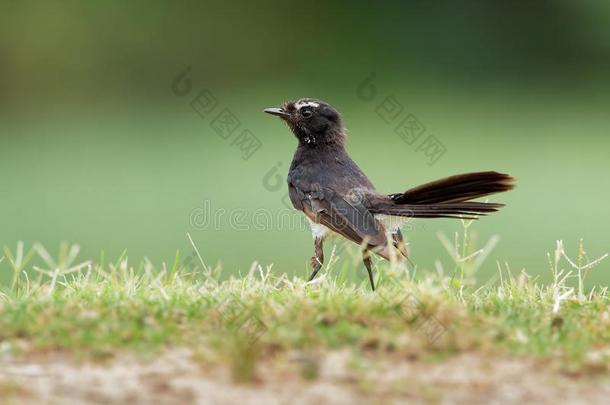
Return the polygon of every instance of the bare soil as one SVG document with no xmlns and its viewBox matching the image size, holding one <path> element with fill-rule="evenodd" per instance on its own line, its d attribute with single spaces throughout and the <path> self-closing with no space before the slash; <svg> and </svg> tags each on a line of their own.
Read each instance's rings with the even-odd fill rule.
<svg viewBox="0 0 610 405">
<path fill-rule="evenodd" d="M 152 360 L 143 360 L 132 355 L 118 356 L 105 363 L 79 362 L 66 355 L 53 355 L 35 359 L 0 358 L 0 404 L 261 404 L 273 404 L 414 403 L 476 404 L 481 403 L 509 404 L 514 403 L 607 403 L 610 396 L 610 380 L 605 375 L 568 375 L 550 367 L 522 359 L 492 358 L 472 353 L 458 355 L 448 359 L 431 362 L 410 359 L 372 358 L 360 359 L 357 363 L 348 351 L 336 351 L 315 358 L 299 353 L 291 353 L 279 359 L 261 360 L 257 365 L 254 382 L 236 383 L 228 366 L 207 366 L 187 349 L 174 349 Z"/>
</svg>

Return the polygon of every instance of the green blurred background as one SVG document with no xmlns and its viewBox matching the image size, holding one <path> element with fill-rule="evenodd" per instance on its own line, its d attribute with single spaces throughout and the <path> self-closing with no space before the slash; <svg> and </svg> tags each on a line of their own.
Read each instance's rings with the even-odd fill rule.
<svg viewBox="0 0 610 405">
<path fill-rule="evenodd" d="M 610 3 L 603 1 L 492 2 L 488 1 L 321 2 L 303 2 L 71 2 L 4 2 L 0 7 L 0 244 L 13 248 L 20 239 L 29 246 L 38 241 L 55 252 L 62 240 L 81 244 L 83 257 L 118 257 L 125 248 L 131 260 L 172 261 L 178 248 L 184 257 L 192 253 L 185 233 L 190 232 L 208 263 L 222 263 L 227 272 L 246 271 L 254 260 L 274 265 L 273 271 L 306 274 L 312 247 L 308 230 L 279 224 L 285 191 L 283 182 L 296 142 L 282 122 L 261 112 L 263 108 L 300 97 L 322 98 L 341 110 L 349 133 L 348 150 L 381 191 L 398 192 L 416 184 L 456 173 L 491 169 L 510 173 L 519 179 L 516 191 L 492 199 L 509 204 L 505 210 L 474 225 L 482 241 L 497 233 L 502 238 L 484 271 L 495 274 L 495 260 L 509 262 L 512 269 L 548 276 L 547 254 L 561 238 L 573 253 L 581 236 L 592 256 L 609 251 L 610 143 Z M 392 95 L 448 149 L 435 165 L 428 165 L 426 157 L 402 140 L 376 113 L 377 105 Z M 414 260 L 423 269 L 433 269 L 434 259 L 449 262 L 435 234 L 440 231 L 450 234 L 461 228 L 457 220 L 418 221 L 408 233 Z M 226 107 L 242 122 L 238 132 L 247 128 L 261 141 L 261 147 L 246 161 L 239 148 L 216 134 L 209 124 Z M 219 101 L 214 114 L 202 118 L 189 105 L 193 98 L 205 88 Z M 377 94 L 371 102 L 358 97 L 358 86 L 374 71 Z M 205 228 L 192 222 L 208 203 L 212 213 L 225 212 L 216 223 Z M 188 67 L 191 92 L 176 96 L 171 84 Z M 593 271 L 590 282 L 609 282 L 610 270 L 607 264 Z M 275 186 L 274 166 L 282 181 L 280 191 Z M 274 219 L 268 226 L 261 226 L 260 217 Z"/>
</svg>

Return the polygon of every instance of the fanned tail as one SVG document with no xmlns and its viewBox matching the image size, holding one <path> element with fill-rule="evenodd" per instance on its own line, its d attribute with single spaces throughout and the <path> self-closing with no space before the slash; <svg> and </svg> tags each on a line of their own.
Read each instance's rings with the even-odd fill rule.
<svg viewBox="0 0 610 405">
<path fill-rule="evenodd" d="M 496 203 L 472 202 L 470 200 L 501 192 L 505 192 L 514 188 L 514 178 L 506 174 L 489 171 L 456 175 L 421 185 L 401 193 L 389 195 L 389 200 L 382 201 L 375 203 L 372 212 L 381 214 L 419 218 L 464 218 L 471 219 L 496 211 L 505 205 Z"/>
</svg>

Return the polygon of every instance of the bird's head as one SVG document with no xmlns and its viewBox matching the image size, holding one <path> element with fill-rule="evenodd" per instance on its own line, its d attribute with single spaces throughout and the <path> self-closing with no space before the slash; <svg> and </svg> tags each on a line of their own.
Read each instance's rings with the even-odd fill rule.
<svg viewBox="0 0 610 405">
<path fill-rule="evenodd" d="M 307 98 L 294 101 L 286 102 L 280 107 L 267 108 L 263 111 L 269 114 L 278 116 L 284 120 L 302 145 L 314 146 L 326 144 L 334 144 L 343 145 L 345 138 L 345 132 L 342 125 L 340 114 L 330 105 L 320 100 Z"/>
</svg>

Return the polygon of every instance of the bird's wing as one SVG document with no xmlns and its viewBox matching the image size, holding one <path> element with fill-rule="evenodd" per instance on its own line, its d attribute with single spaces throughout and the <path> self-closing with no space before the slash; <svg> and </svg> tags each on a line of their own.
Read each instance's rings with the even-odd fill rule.
<svg viewBox="0 0 610 405">
<path fill-rule="evenodd" d="M 372 213 L 366 208 L 364 200 L 365 196 L 356 194 L 344 196 L 330 189 L 289 179 L 289 196 L 295 208 L 304 212 L 312 221 L 324 225 L 333 231 L 358 244 L 366 243 L 370 247 L 386 245 L 385 231 L 381 223 L 377 221 Z"/>
</svg>

